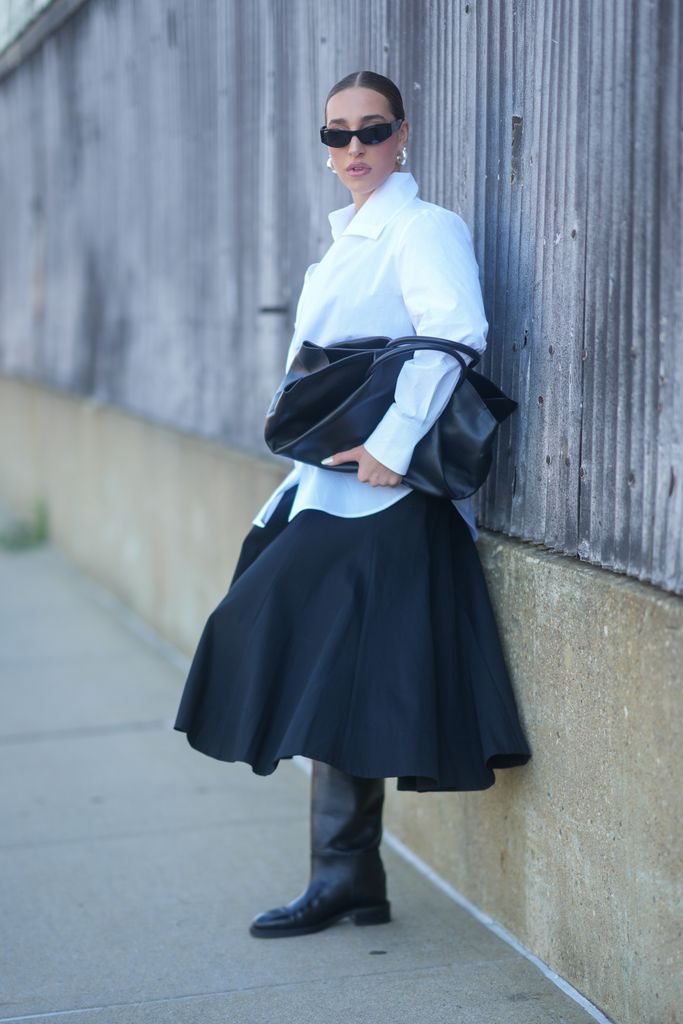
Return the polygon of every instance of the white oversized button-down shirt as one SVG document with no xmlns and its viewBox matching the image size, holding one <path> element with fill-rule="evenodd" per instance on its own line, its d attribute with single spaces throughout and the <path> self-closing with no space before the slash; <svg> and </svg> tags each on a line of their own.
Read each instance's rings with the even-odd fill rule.
<svg viewBox="0 0 683 1024">
<path fill-rule="evenodd" d="M 287 371 L 304 338 L 320 345 L 367 336 L 398 337 L 420 335 L 458 340 L 483 353 L 488 329 L 471 235 L 460 215 L 417 197 L 418 186 L 411 172 L 392 172 L 357 211 L 353 203 L 329 214 L 333 243 L 320 261 L 308 267 L 296 312 L 294 331 L 286 361 Z M 363 444 L 373 457 L 402 476 L 407 471 L 415 444 L 426 434 L 446 406 L 462 370 L 456 358 L 435 350 L 421 350 L 403 364 L 397 379 L 394 402 Z M 252 524 L 264 526 L 285 489 L 298 484 L 288 520 L 307 507 L 350 518 L 376 513 L 411 493 L 409 485 L 373 485 L 359 481 L 357 475 L 293 461 L 293 467 L 259 511 Z M 465 519 L 475 540 L 477 533 L 471 498 L 452 502 Z"/>
</svg>

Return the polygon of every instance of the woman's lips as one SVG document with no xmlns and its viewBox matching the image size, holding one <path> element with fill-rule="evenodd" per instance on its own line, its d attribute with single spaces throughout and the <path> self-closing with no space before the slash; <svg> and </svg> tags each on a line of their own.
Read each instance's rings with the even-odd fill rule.
<svg viewBox="0 0 683 1024">
<path fill-rule="evenodd" d="M 360 177 L 365 175 L 371 171 L 371 169 L 368 165 L 360 164 L 352 164 L 347 168 L 347 172 L 350 176 L 355 177 Z"/>
</svg>

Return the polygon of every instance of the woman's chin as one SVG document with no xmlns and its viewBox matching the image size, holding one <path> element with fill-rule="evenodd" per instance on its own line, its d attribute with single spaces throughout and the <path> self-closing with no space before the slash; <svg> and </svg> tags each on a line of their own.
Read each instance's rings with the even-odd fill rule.
<svg viewBox="0 0 683 1024">
<path fill-rule="evenodd" d="M 344 174 L 342 181 L 348 189 L 354 194 L 359 196 L 371 194 L 386 181 L 390 172 L 384 175 L 375 172 L 371 172 L 360 177 Z"/>
</svg>

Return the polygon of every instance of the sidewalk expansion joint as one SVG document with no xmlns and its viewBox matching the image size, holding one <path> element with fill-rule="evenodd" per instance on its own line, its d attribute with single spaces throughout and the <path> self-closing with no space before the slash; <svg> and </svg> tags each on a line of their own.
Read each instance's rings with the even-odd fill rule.
<svg viewBox="0 0 683 1024">
<path fill-rule="evenodd" d="M 159 1006 L 211 998 L 228 997 L 253 993 L 287 990 L 305 989 L 324 983 L 329 980 L 326 976 L 309 977 L 298 980 L 243 986 L 163 997 L 78 1007 L 53 1011 L 9 1017 L 0 1017 L 0 1024 L 14 1024 L 21 1021 L 37 1021 L 79 1014 L 136 1007 Z M 397 975 L 404 976 L 409 974 L 442 973 L 450 971 L 455 967 L 471 968 L 479 966 L 490 966 L 504 962 L 497 958 L 483 958 L 462 964 L 452 961 L 440 964 L 412 965 L 409 969 L 404 966 L 379 970 L 350 972 L 337 976 L 337 980 L 350 982 L 366 978 L 385 978 Z M 542 997 L 542 993 L 531 996 L 530 1001 Z"/>
<path fill-rule="evenodd" d="M 74 845 L 87 845 L 104 842 L 125 841 L 152 837 L 175 836 L 184 833 L 195 835 L 202 832 L 230 830 L 231 832 L 238 828 L 258 830 L 262 825 L 287 827 L 291 825 L 291 817 L 285 814 L 280 818 L 272 814 L 267 817 L 227 818 L 217 822 L 196 823 L 191 825 L 152 829 L 141 829 L 137 831 L 103 833 L 98 835 L 91 834 L 70 836 L 53 839 L 0 842 L 0 851 L 9 851 L 19 849 L 36 849 Z"/>
<path fill-rule="evenodd" d="M 8 746 L 61 739 L 88 738 L 92 736 L 112 735 L 126 733 L 166 731 L 170 728 L 168 720 L 160 719 L 146 721 L 115 723 L 108 725 L 76 726 L 30 732 L 17 733 L 0 736 L 0 746 Z"/>
</svg>

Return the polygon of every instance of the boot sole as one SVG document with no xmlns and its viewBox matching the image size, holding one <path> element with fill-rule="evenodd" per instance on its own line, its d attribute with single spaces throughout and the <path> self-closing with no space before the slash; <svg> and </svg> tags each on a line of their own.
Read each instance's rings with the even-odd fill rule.
<svg viewBox="0 0 683 1024">
<path fill-rule="evenodd" d="M 356 926 L 364 926 L 388 923 L 391 919 L 391 913 L 389 900 L 383 903 L 366 907 L 359 907 L 345 910 L 314 925 L 302 926 L 290 928 L 285 926 L 271 928 L 267 926 L 263 928 L 252 925 L 249 930 L 252 936 L 260 938 L 277 938 L 315 933 L 324 929 L 345 918 L 349 917 Z"/>
</svg>

